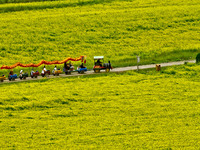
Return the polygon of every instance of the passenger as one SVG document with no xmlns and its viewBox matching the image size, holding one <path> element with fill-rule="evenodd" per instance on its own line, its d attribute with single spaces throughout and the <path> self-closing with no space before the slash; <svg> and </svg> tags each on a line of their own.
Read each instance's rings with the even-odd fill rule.
<svg viewBox="0 0 200 150">
<path fill-rule="evenodd" d="M 43 69 L 45 72 L 47 71 L 45 65 Z"/>
<path fill-rule="evenodd" d="M 96 66 L 101 66 L 102 68 L 102 64 L 99 58 L 96 63 Z"/>
<path fill-rule="evenodd" d="M 85 68 L 85 65 L 84 67 L 83 63 L 78 67 L 81 68 Z"/>
<path fill-rule="evenodd" d="M 46 70 L 47 71 L 45 67 L 44 65 L 42 72 L 40 73 L 45 74 Z"/>
<path fill-rule="evenodd" d="M 69 66 L 71 71 L 75 70 L 74 69 L 74 67 L 72 63 L 70 62 Z"/>
<path fill-rule="evenodd" d="M 22 71 L 21 69 L 20 74 L 23 74 L 23 70 Z"/>
<path fill-rule="evenodd" d="M 31 75 L 32 77 L 35 72 L 34 72 L 32 68 Z"/>
<path fill-rule="evenodd" d="M 13 75 L 13 71 L 11 70 L 9 74 L 9 75 Z"/>
<path fill-rule="evenodd" d="M 55 66 L 54 71 L 57 71 L 57 66 Z"/>
<path fill-rule="evenodd" d="M 68 64 L 67 63 L 66 70 L 70 70 L 70 65 Z"/>
<path fill-rule="evenodd" d="M 64 67 L 66 70 L 67 66 L 66 61 L 64 64 Z"/>
</svg>

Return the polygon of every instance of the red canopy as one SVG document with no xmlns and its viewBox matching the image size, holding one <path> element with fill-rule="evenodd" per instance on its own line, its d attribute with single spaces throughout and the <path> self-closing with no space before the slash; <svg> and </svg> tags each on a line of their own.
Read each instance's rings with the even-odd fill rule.
<svg viewBox="0 0 200 150">
<path fill-rule="evenodd" d="M 48 65 L 58 64 L 62 64 L 68 61 L 78 61 L 82 60 L 82 61 L 84 60 L 84 56 L 81 56 L 77 58 L 73 58 L 69 57 L 61 61 L 48 61 L 42 60 L 40 63 L 36 64 L 31 63 L 29 64 L 23 64 L 19 62 L 13 65 L 9 66 L 4 65 L 0 68 L 3 69 L 12 69 L 18 66 L 23 67 L 38 67 L 43 64 Z"/>
</svg>

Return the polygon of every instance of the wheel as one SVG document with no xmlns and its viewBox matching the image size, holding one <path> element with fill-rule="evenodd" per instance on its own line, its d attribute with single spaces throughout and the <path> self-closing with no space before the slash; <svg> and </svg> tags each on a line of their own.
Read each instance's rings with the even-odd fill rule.
<svg viewBox="0 0 200 150">
<path fill-rule="evenodd" d="M 11 81 L 11 78 L 9 78 L 9 81 Z"/>
<path fill-rule="evenodd" d="M 4 82 L 4 80 L 1 80 L 1 82 Z"/>
<path fill-rule="evenodd" d="M 33 76 L 30 77 L 33 78 Z"/>
<path fill-rule="evenodd" d="M 106 72 L 110 72 L 110 69 L 108 68 L 106 68 Z"/>
<path fill-rule="evenodd" d="M 79 73 L 84 74 L 84 71 L 83 70 Z"/>
<path fill-rule="evenodd" d="M 95 73 L 99 73 L 101 71 L 99 69 L 95 69 L 94 71 Z"/>
<path fill-rule="evenodd" d="M 20 77 L 20 80 L 22 80 L 22 77 Z M 11 79 L 14 80 L 14 78 Z"/>
<path fill-rule="evenodd" d="M 23 77 L 23 79 L 26 79 L 26 77 Z"/>
<path fill-rule="evenodd" d="M 15 78 L 13 76 L 12 81 L 15 81 Z"/>
<path fill-rule="evenodd" d="M 34 77 L 37 78 L 37 75 Z"/>
</svg>

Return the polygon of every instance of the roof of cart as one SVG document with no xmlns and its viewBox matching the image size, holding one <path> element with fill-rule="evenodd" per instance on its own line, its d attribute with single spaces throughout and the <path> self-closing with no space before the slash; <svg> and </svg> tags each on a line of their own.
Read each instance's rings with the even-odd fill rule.
<svg viewBox="0 0 200 150">
<path fill-rule="evenodd" d="M 97 59 L 104 59 L 104 56 L 94 56 L 94 60 Z"/>
</svg>

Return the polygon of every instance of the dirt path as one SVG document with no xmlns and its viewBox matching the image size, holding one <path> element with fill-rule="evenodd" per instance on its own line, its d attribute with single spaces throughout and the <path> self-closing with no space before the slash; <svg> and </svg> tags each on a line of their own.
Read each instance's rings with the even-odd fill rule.
<svg viewBox="0 0 200 150">
<path fill-rule="evenodd" d="M 89 71 L 88 71 L 83 74 L 79 74 L 76 72 L 72 72 L 72 74 L 70 75 L 60 74 L 59 76 L 55 76 L 51 75 L 47 78 L 57 78 L 62 77 L 79 76 L 86 75 L 95 74 L 93 70 Z M 185 61 L 170 62 L 168 63 L 160 63 L 161 67 L 171 66 L 176 65 L 181 65 L 185 63 L 185 62 L 194 63 L 195 63 L 195 60 L 187 60 Z M 131 66 L 127 67 L 121 67 L 112 69 L 111 72 L 122 72 L 132 70 L 137 70 L 137 66 Z M 33 78 L 29 77 L 25 80 L 20 80 L 19 78 L 14 81 L 4 80 L 4 82 L 0 83 L 0 84 L 5 83 L 21 82 L 33 80 L 37 80 L 44 79 L 43 77 L 39 76 L 37 77 L 39 78 Z M 143 65 L 139 66 L 139 69 L 144 69 L 155 68 L 156 66 L 156 64 L 151 64 L 147 65 Z M 101 72 L 105 72 L 103 69 Z"/>
</svg>

